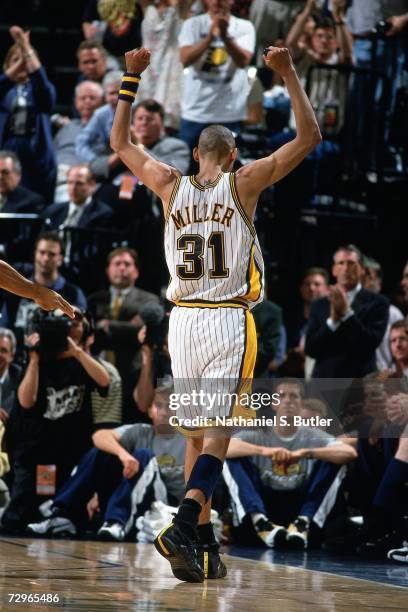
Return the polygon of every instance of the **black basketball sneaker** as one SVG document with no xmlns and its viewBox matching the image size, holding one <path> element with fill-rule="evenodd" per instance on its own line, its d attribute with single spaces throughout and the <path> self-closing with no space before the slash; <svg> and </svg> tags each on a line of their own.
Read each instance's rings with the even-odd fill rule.
<svg viewBox="0 0 408 612">
<path fill-rule="evenodd" d="M 197 558 L 203 570 L 205 579 L 213 579 L 224 578 L 227 574 L 227 569 L 219 554 L 219 545 L 215 542 L 211 544 L 197 544 L 196 548 L 197 550 Z"/>
<path fill-rule="evenodd" d="M 162 530 L 158 535 L 154 541 L 155 548 L 161 555 L 169 561 L 173 574 L 177 579 L 188 582 L 204 582 L 204 572 L 198 561 L 196 552 L 195 543 L 186 536 L 177 524 L 172 523 Z"/>
</svg>

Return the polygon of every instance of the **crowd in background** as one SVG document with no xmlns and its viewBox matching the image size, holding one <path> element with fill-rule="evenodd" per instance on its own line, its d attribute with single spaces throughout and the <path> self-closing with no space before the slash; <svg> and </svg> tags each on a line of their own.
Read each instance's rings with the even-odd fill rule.
<svg viewBox="0 0 408 612">
<path fill-rule="evenodd" d="M 375 184 L 387 163 L 403 174 L 406 143 L 398 142 L 395 126 L 407 125 L 400 116 L 408 30 L 408 1 L 368 2 L 360 0 L 300 1 L 158 0 L 84 1 L 83 37 L 76 54 L 78 79 L 68 101 L 69 115 L 54 113 L 58 94 L 26 30 L 17 25 L 10 27 L 11 42 L 0 78 L 0 239 L 3 256 L 34 281 L 54 289 L 78 308 L 78 318 L 70 325 L 61 317 L 41 313 L 32 302 L 4 293 L 0 325 L 0 444 L 0 500 L 2 528 L 8 532 L 76 536 L 91 532 L 101 539 L 150 541 L 183 496 L 183 439 L 168 427 L 171 367 L 167 346 L 167 320 L 171 306 L 162 296 L 168 279 L 163 256 L 161 203 L 122 163 L 108 145 L 126 51 L 142 44 L 151 50 L 151 66 L 143 73 L 130 128 L 132 141 L 158 159 L 187 173 L 195 170 L 191 154 L 203 127 L 218 122 L 230 128 L 251 159 L 251 137 L 269 154 L 294 136 L 295 124 L 285 83 L 263 68 L 263 49 L 271 44 L 288 47 L 315 110 L 324 139 L 295 172 L 277 186 L 274 196 L 294 211 L 316 203 L 341 174 L 345 181 L 358 175 Z M 408 463 L 408 262 L 402 271 L 399 290 L 389 299 L 382 294 L 382 265 L 351 243 L 334 248 L 331 269 L 315 266 L 301 271 L 298 300 L 288 305 L 266 299 L 253 310 L 258 334 L 257 384 L 280 392 L 281 405 L 265 407 L 265 415 L 287 417 L 288 429 L 278 426 L 244 431 L 233 438 L 213 505 L 222 519 L 219 538 L 270 547 L 303 548 L 322 545 L 332 551 L 377 556 L 407 561 L 402 541 L 408 538 L 407 497 Z M 321 380 L 345 380 L 341 390 L 322 385 Z M 296 415 L 310 419 L 310 427 L 294 425 Z M 318 428 L 313 418 L 329 421 Z"/>
</svg>

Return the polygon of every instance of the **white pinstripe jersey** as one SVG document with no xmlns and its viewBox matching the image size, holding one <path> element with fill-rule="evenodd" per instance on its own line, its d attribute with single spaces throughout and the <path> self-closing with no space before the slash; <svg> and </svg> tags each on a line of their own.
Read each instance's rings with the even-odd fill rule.
<svg viewBox="0 0 408 612">
<path fill-rule="evenodd" d="M 235 184 L 235 173 L 221 173 L 214 181 L 203 186 L 193 176 L 183 176 L 178 179 L 172 193 L 166 218 L 165 237 L 165 255 L 171 278 L 166 297 L 175 303 L 186 302 L 203 306 L 221 302 L 232 302 L 236 304 L 246 304 L 251 308 L 263 299 L 263 283 L 264 265 L 259 243 L 253 224 L 248 218 L 237 195 Z"/>
</svg>

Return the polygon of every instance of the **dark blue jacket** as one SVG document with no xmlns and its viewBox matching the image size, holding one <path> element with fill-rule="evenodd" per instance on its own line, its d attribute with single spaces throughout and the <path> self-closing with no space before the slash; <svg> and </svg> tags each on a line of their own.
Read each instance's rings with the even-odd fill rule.
<svg viewBox="0 0 408 612">
<path fill-rule="evenodd" d="M 50 118 L 56 99 L 55 88 L 48 79 L 44 67 L 40 68 L 29 75 L 27 102 L 35 115 L 35 130 L 29 143 L 32 154 L 32 162 L 35 167 L 35 173 L 25 166 L 23 161 L 23 183 L 32 190 L 43 194 L 48 200 L 52 201 L 51 190 L 55 184 L 56 172 L 56 164 Z M 4 74 L 0 74 L 0 148 L 4 148 L 7 136 L 6 127 L 17 91 L 16 83 L 10 79 Z M 25 174 L 30 174 L 30 181 L 25 180 Z M 44 179 L 47 184 L 44 191 Z M 39 184 L 33 184 L 34 180 Z"/>
<path fill-rule="evenodd" d="M 305 353 L 317 360 L 312 374 L 314 378 L 351 378 L 362 377 L 376 369 L 375 352 L 383 338 L 388 324 L 389 308 L 389 301 L 383 296 L 361 288 L 351 304 L 354 314 L 339 326 L 335 332 L 331 331 L 326 322 L 330 315 L 330 303 L 327 297 L 321 298 L 312 303 L 307 329 Z"/>
</svg>

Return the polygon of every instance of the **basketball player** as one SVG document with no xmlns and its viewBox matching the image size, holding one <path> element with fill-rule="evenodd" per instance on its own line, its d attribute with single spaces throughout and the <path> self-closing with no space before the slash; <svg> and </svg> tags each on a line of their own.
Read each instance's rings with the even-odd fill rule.
<svg viewBox="0 0 408 612">
<path fill-rule="evenodd" d="M 59 294 L 48 288 L 31 281 L 20 275 L 17 271 L 4 261 L 0 260 L 0 288 L 4 289 L 21 297 L 34 300 L 43 310 L 50 310 L 59 309 L 63 311 L 66 315 L 72 319 L 76 316 L 73 307 L 63 298 Z"/>
<path fill-rule="evenodd" d="M 162 200 L 165 219 L 165 244 L 166 258 L 171 277 L 167 298 L 176 304 L 170 315 L 169 344 L 174 380 L 209 379 L 252 379 L 256 355 L 256 331 L 250 309 L 263 298 L 263 262 L 253 222 L 258 197 L 263 190 L 285 176 L 299 164 L 321 139 L 314 112 L 296 74 L 288 49 L 270 47 L 265 58 L 265 66 L 279 73 L 285 82 L 291 98 L 297 125 L 297 137 L 269 156 L 248 164 L 234 173 L 230 171 L 238 153 L 232 133 L 224 126 L 211 126 L 204 129 L 193 155 L 200 167 L 197 176 L 181 176 L 178 170 L 154 159 L 141 147 L 132 144 L 129 133 L 131 108 L 143 70 L 149 65 L 150 52 L 144 48 L 126 53 L 126 72 L 123 79 L 111 135 L 111 147 L 135 175 Z M 185 429 L 187 434 L 196 433 L 198 437 L 187 437 L 185 464 L 186 495 L 172 524 L 162 531 L 155 540 L 156 549 L 170 562 L 173 573 L 178 579 L 191 582 L 201 582 L 206 578 L 220 578 L 226 575 L 226 569 L 219 556 L 210 521 L 211 496 L 221 472 L 229 442 L 229 435 L 215 436 L 210 428 L 193 431 Z"/>
</svg>

